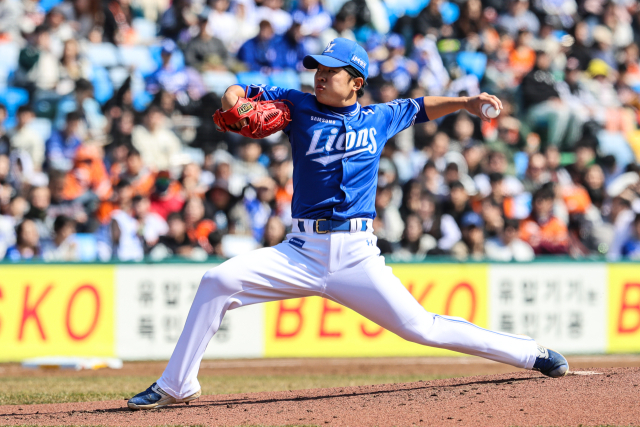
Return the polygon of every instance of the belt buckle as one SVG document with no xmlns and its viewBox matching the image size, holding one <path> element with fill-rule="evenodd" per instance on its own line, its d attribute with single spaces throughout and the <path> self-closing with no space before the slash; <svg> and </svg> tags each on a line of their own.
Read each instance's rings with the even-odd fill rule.
<svg viewBox="0 0 640 427">
<path fill-rule="evenodd" d="M 317 234 L 326 234 L 330 231 L 329 230 L 321 231 L 319 229 L 319 223 L 322 221 L 326 221 L 326 219 L 317 219 L 316 222 L 315 230 Z"/>
</svg>

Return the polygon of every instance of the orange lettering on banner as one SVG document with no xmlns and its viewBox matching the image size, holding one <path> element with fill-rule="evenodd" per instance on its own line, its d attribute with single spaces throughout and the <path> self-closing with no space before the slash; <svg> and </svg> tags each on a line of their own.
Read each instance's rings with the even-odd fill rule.
<svg viewBox="0 0 640 427">
<path fill-rule="evenodd" d="M 298 334 L 302 328 L 303 322 L 303 316 L 301 312 L 302 307 L 306 299 L 302 298 L 299 303 L 298 307 L 285 307 L 285 301 L 280 301 L 278 313 L 276 323 L 276 332 L 275 334 L 276 338 L 289 338 L 294 336 Z M 281 329 L 282 322 L 285 314 L 294 314 L 298 319 L 298 324 L 296 328 L 291 332 L 283 332 Z"/>
<path fill-rule="evenodd" d="M 24 327 L 28 319 L 33 318 L 37 324 L 42 340 L 46 341 L 46 337 L 39 317 L 37 311 L 38 307 L 43 301 L 46 296 L 53 287 L 52 285 L 49 285 L 43 292 L 38 299 L 34 305 L 29 306 L 29 297 L 31 286 L 27 285 L 25 289 L 22 318 L 20 327 L 19 332 L 18 340 L 21 341 L 23 340 Z"/>
<path fill-rule="evenodd" d="M 321 337 L 341 337 L 342 335 L 340 331 L 334 332 L 330 332 L 325 330 L 325 320 L 329 313 L 339 313 L 342 311 L 342 307 L 338 306 L 339 307 L 329 307 L 329 300 L 323 298 L 323 310 L 321 316 L 320 328 L 319 335 Z"/>
<path fill-rule="evenodd" d="M 86 338 L 92 333 L 96 326 L 99 318 L 100 310 L 100 297 L 98 291 L 93 285 L 85 284 L 76 289 L 69 299 L 66 314 L 66 326 L 69 336 L 76 341 L 84 340 Z M 76 333 L 71 326 L 71 312 L 75 298 L 83 291 L 92 292 L 95 302 L 94 318 L 89 328 L 83 333 Z"/>
<path fill-rule="evenodd" d="M 640 329 L 640 283 L 626 283 L 623 288 L 621 300 L 621 304 L 618 321 L 618 333 L 633 333 Z M 623 326 L 623 320 L 625 313 L 629 310 L 635 310 L 637 314 L 637 320 L 634 326 L 628 327 Z M 634 303 L 627 302 L 628 295 L 634 288 L 638 291 L 638 300 Z"/>
<path fill-rule="evenodd" d="M 414 293 L 414 285 L 415 284 L 411 283 L 408 286 L 408 290 L 412 295 L 418 302 L 420 305 L 424 305 L 424 300 L 425 302 L 426 298 L 434 286 L 434 284 L 433 283 L 429 283 L 425 288 L 421 295 L 418 298 Z"/>
<path fill-rule="evenodd" d="M 462 282 L 455 286 L 450 292 L 447 298 L 445 308 L 445 315 L 450 315 L 450 309 L 453 298 L 458 291 L 465 290 L 469 292 L 471 299 L 471 310 L 466 320 L 473 323 L 475 315 L 476 309 L 476 297 L 475 292 L 473 288 L 470 284 Z"/>
</svg>

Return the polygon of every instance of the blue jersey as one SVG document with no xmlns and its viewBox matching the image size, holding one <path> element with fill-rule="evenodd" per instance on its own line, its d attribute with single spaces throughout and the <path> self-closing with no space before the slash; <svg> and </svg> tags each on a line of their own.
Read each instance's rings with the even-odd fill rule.
<svg viewBox="0 0 640 427">
<path fill-rule="evenodd" d="M 379 159 L 384 146 L 388 139 L 410 126 L 416 121 L 427 121 L 422 99 L 405 99 L 363 107 L 357 103 L 350 107 L 336 108 L 326 106 L 318 102 L 315 96 L 294 90 L 253 85 L 245 88 L 248 98 L 262 93 L 260 99 L 269 100 L 283 99 L 290 101 L 292 121 L 284 130 L 291 143 L 294 168 L 293 175 L 294 190 L 292 204 L 292 217 L 299 219 L 324 219 L 344 220 L 355 218 L 374 218 Z"/>
</svg>

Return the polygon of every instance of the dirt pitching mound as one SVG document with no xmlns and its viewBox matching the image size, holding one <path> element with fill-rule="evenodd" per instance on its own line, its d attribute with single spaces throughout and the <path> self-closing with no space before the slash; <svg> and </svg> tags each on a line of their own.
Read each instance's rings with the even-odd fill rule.
<svg viewBox="0 0 640 427">
<path fill-rule="evenodd" d="M 550 379 L 532 371 L 476 377 L 459 378 L 412 383 L 281 392 L 210 396 L 205 396 L 188 406 L 178 405 L 151 411 L 134 412 L 127 409 L 125 401 L 115 401 L 44 405 L 0 406 L 0 425 L 81 425 L 136 426 L 191 424 L 214 425 L 306 425 L 373 426 L 422 425 L 435 426 L 512 426 L 640 425 L 640 368 L 595 369 L 574 371 L 562 379 Z"/>
</svg>

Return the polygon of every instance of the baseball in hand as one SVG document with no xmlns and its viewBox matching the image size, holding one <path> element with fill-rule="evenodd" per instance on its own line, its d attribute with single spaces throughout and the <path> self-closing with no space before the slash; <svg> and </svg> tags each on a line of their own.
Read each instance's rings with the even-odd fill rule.
<svg viewBox="0 0 640 427">
<path fill-rule="evenodd" d="M 494 106 L 491 104 L 483 104 L 481 110 L 483 114 L 487 117 L 492 119 L 498 117 L 499 113 L 500 115 L 500 110 L 496 110 Z"/>
</svg>

